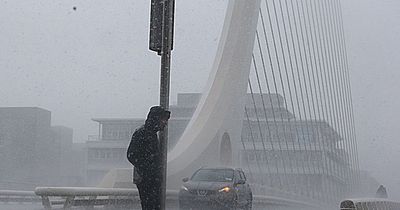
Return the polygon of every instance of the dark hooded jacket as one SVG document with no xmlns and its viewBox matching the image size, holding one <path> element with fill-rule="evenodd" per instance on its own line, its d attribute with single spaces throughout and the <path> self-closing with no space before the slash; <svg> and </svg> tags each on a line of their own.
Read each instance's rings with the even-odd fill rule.
<svg viewBox="0 0 400 210">
<path fill-rule="evenodd" d="M 165 110 L 159 106 L 155 106 L 151 108 L 144 125 L 137 129 L 132 136 L 130 144 L 127 151 L 127 157 L 130 163 L 132 163 L 135 167 L 140 176 L 144 179 L 155 178 L 159 176 L 161 167 L 161 157 L 160 144 L 158 139 L 157 132 L 160 131 L 160 118 L 166 115 L 169 117 L 170 112 Z"/>
</svg>

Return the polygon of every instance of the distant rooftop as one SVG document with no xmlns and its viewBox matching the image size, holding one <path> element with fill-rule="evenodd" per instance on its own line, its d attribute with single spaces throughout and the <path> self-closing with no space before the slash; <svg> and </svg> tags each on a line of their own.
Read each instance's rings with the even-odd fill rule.
<svg viewBox="0 0 400 210">
<path fill-rule="evenodd" d="M 40 111 L 49 112 L 51 111 L 38 107 L 0 107 L 0 111 L 27 111 L 31 110 L 32 111 L 37 111 L 35 110 Z"/>
<path fill-rule="evenodd" d="M 145 120 L 142 118 L 92 118 L 93 121 L 101 123 L 107 122 L 111 122 L 126 123 L 134 123 L 139 121 L 142 122 Z"/>
<path fill-rule="evenodd" d="M 202 94 L 200 93 L 178 93 L 177 98 L 177 106 L 182 107 L 197 107 L 197 105 L 200 99 Z"/>
</svg>

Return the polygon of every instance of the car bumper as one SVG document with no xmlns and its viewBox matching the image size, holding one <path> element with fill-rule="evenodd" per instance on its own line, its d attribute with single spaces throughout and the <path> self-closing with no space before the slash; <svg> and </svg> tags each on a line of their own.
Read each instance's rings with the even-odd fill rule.
<svg viewBox="0 0 400 210">
<path fill-rule="evenodd" d="M 224 194 L 218 193 L 211 195 L 201 196 L 187 192 L 184 192 L 179 194 L 179 204 L 181 209 L 209 209 L 225 207 L 231 207 L 235 204 L 234 195 L 232 194 Z"/>
</svg>

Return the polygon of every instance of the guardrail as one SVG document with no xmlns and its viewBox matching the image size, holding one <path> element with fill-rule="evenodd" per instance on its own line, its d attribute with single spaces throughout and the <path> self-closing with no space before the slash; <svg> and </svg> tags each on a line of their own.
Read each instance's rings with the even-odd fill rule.
<svg viewBox="0 0 400 210">
<path fill-rule="evenodd" d="M 400 202 L 391 201 L 386 199 L 378 199 L 374 198 L 370 199 L 364 198 L 366 199 L 347 199 L 341 202 L 340 207 L 341 210 L 400 210 Z"/>
<path fill-rule="evenodd" d="M 39 187 L 35 189 L 35 194 L 42 198 L 42 203 L 45 209 L 51 209 L 55 205 L 63 205 L 64 210 L 75 206 L 83 206 L 91 208 L 95 206 L 121 206 L 140 207 L 140 203 L 138 191 L 137 189 L 111 188 L 88 188 L 66 187 Z M 178 206 L 176 204 L 178 195 L 178 191 L 174 190 L 167 190 L 167 206 Z"/>
<path fill-rule="evenodd" d="M 12 202 L 20 203 L 32 202 L 30 203 L 39 202 L 40 202 L 41 199 L 32 191 L 25 191 L 7 190 L 0 190 L 0 202 L 5 203 L 14 203 Z"/>
<path fill-rule="evenodd" d="M 50 209 L 55 205 L 63 205 L 64 210 L 76 206 L 84 206 L 88 208 L 92 208 L 95 206 L 128 206 L 133 209 L 137 208 L 140 209 L 140 203 L 137 189 L 109 188 L 87 188 L 65 187 L 37 187 L 34 193 L 42 198 L 42 203 L 45 209 Z M 304 202 L 293 200 L 270 196 L 266 196 L 254 195 L 253 200 L 253 206 L 266 206 L 266 205 L 295 207 L 311 209 L 318 208 L 318 206 Z M 173 209 L 178 207 L 178 190 L 167 190 L 166 204 L 168 209 Z"/>
<path fill-rule="evenodd" d="M 277 206 L 286 206 L 291 207 L 289 206 L 300 208 L 316 209 L 320 209 L 320 206 L 316 205 L 316 204 L 300 201 L 296 200 L 288 199 L 272 196 L 253 195 L 253 205 L 260 206 L 274 205 Z"/>
</svg>

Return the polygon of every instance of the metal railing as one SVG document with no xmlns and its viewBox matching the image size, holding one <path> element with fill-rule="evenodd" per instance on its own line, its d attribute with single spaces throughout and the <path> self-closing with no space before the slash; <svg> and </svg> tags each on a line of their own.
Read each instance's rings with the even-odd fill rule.
<svg viewBox="0 0 400 210">
<path fill-rule="evenodd" d="M 138 191 L 137 189 L 111 188 L 89 188 L 67 187 L 39 187 L 35 189 L 35 195 L 42 197 L 42 203 L 45 209 L 51 209 L 55 205 L 63 205 L 63 209 L 68 209 L 74 206 L 83 206 L 87 207 L 102 206 L 121 206 L 140 207 L 140 203 Z M 177 202 L 177 197 L 178 191 L 171 190 L 167 190 L 167 204 L 173 206 L 178 206 L 173 202 Z"/>
<path fill-rule="evenodd" d="M 340 207 L 341 210 L 400 210 L 400 202 L 392 201 L 385 199 L 379 199 L 374 198 L 370 199 L 348 199 L 341 202 Z"/>
<path fill-rule="evenodd" d="M 91 208 L 95 206 L 128 206 L 131 208 L 140 208 L 140 202 L 137 189 L 111 188 L 88 188 L 66 187 L 38 187 L 35 191 L 35 195 L 42 197 L 42 203 L 45 209 L 52 209 L 53 206 L 58 205 L 63 205 L 64 210 L 75 206 L 83 206 Z M 271 196 L 267 196 L 253 195 L 253 206 L 289 206 L 311 209 L 317 209 L 318 206 L 305 202 Z M 174 209 L 178 207 L 178 190 L 167 190 L 166 199 L 166 204 L 169 209 Z"/>
<path fill-rule="evenodd" d="M 7 190 L 0 190 L 0 202 L 3 203 L 31 203 L 40 202 L 41 199 L 32 191 L 25 191 Z"/>
</svg>

